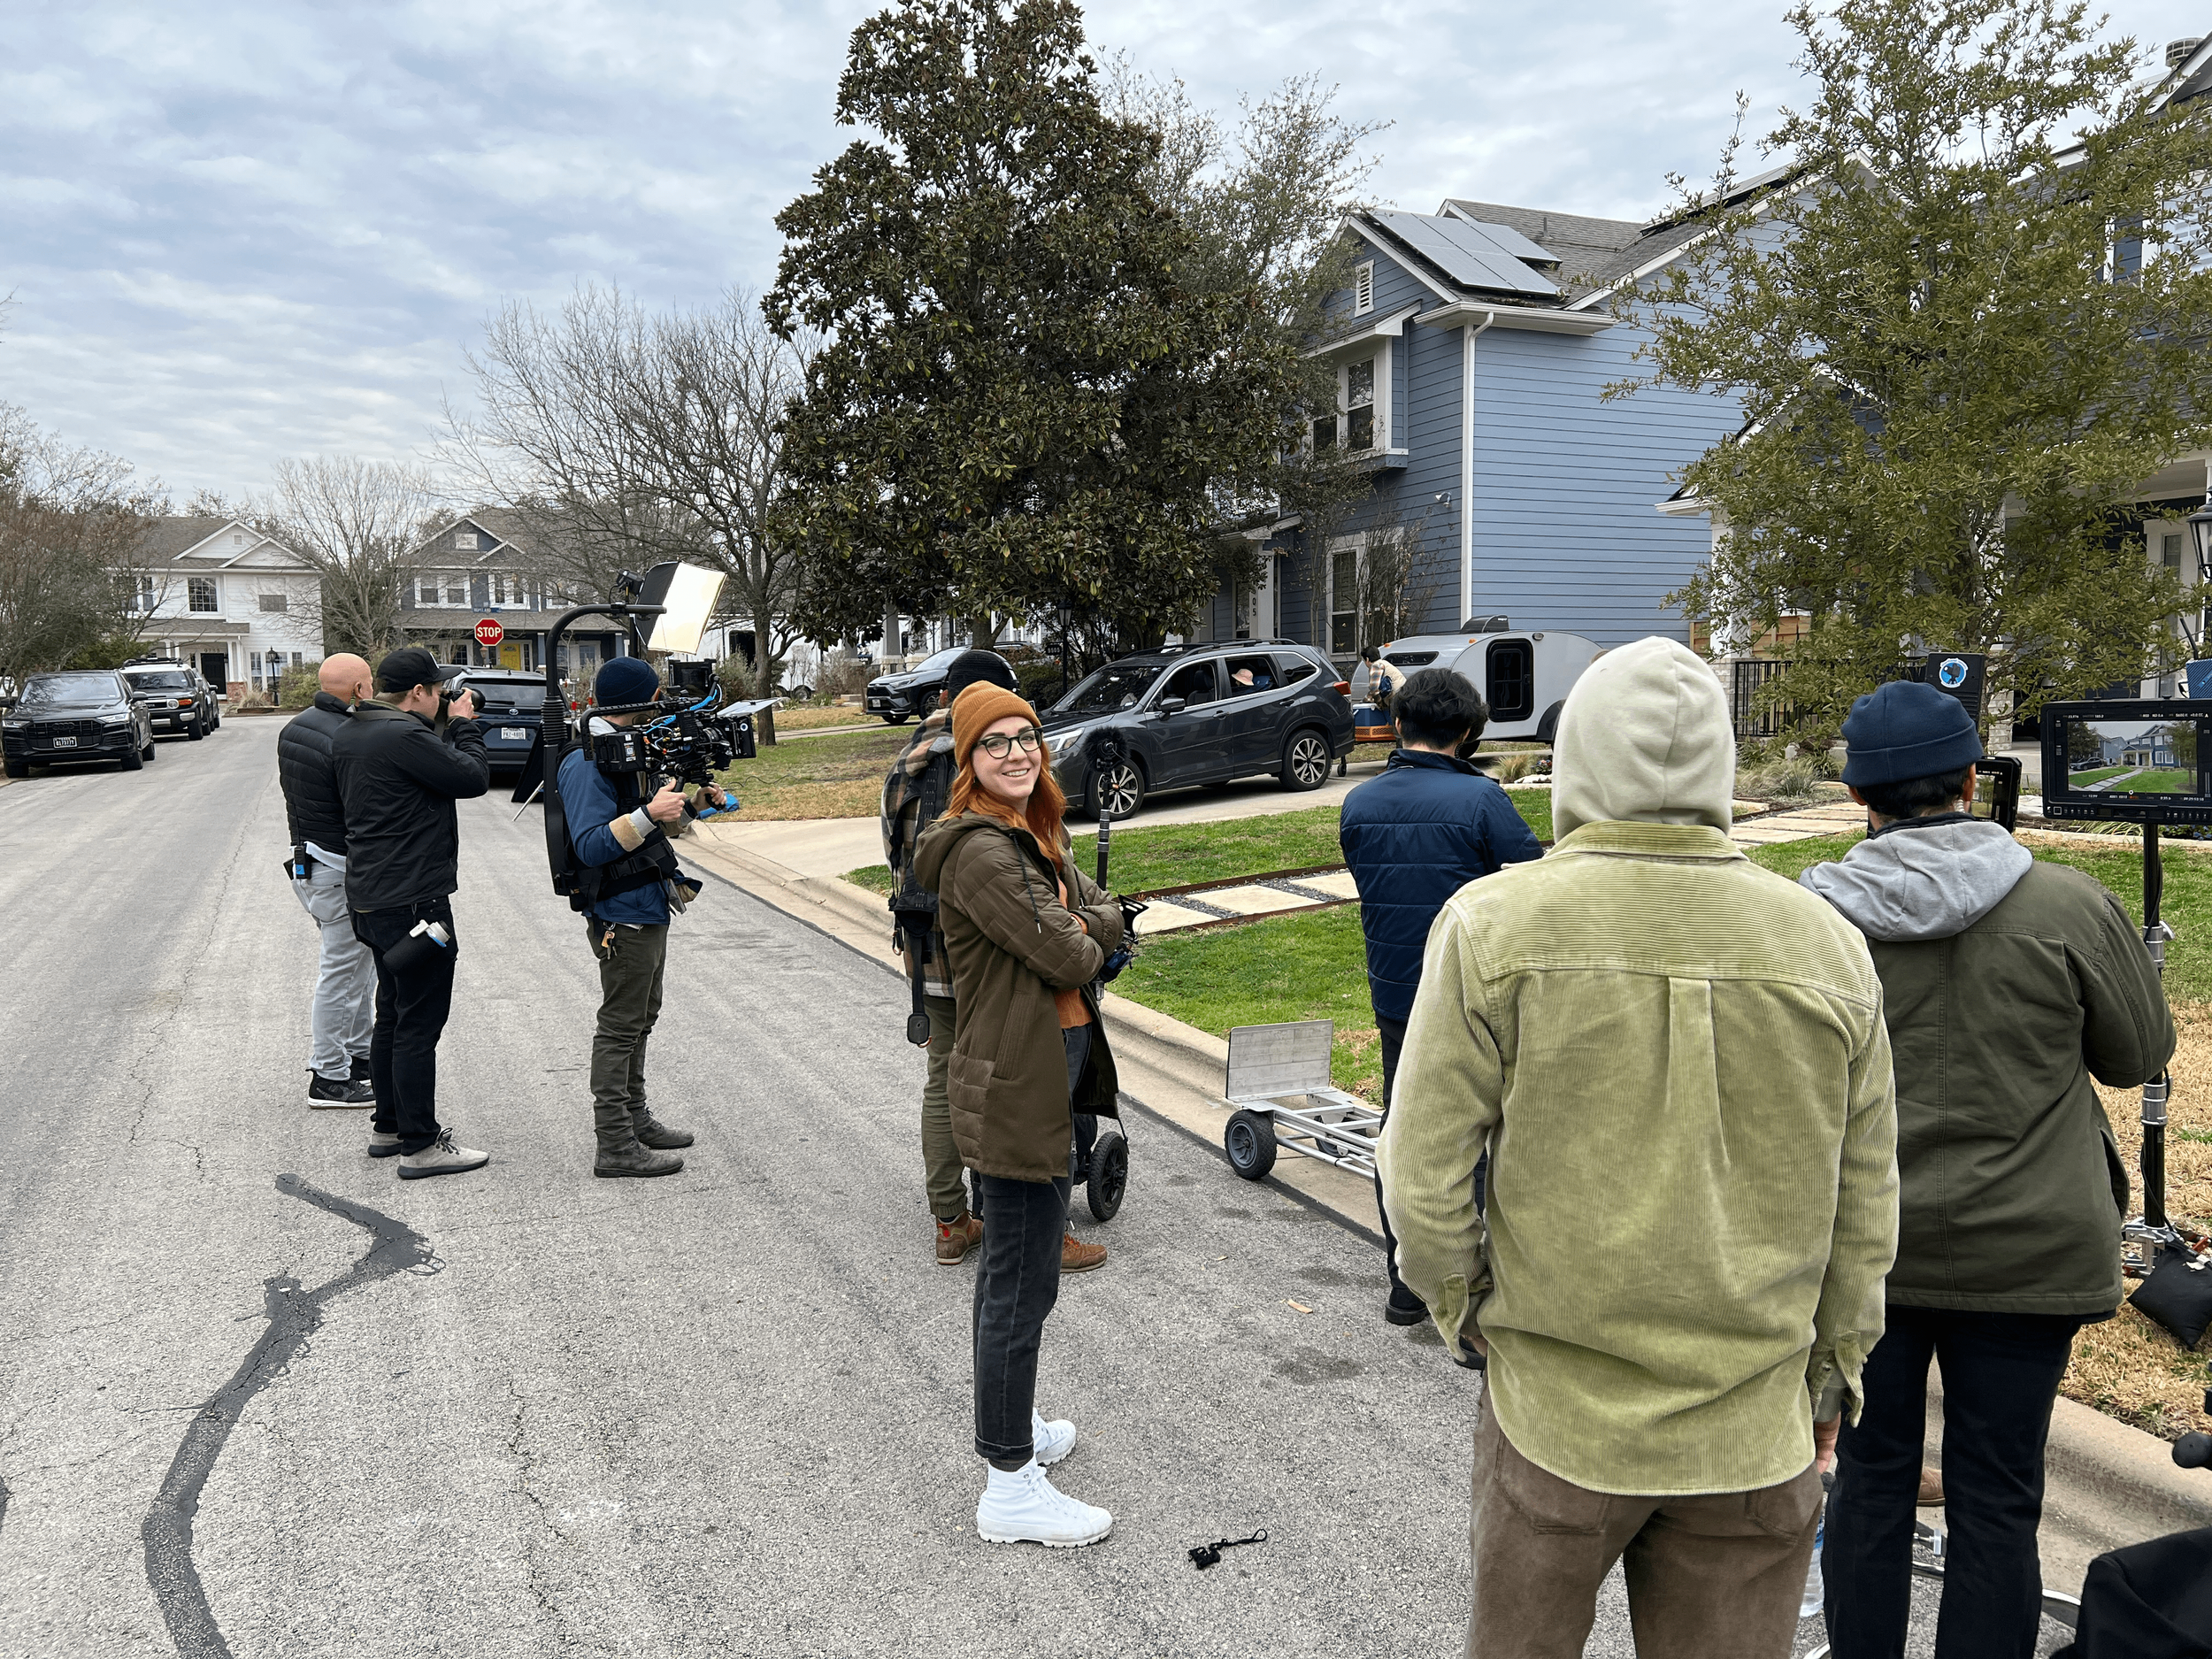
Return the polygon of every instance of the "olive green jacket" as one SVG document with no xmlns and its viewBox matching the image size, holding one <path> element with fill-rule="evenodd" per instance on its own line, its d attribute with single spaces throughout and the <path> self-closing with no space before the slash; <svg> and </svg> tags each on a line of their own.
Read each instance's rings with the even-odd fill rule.
<svg viewBox="0 0 2212 1659">
<path fill-rule="evenodd" d="M 1512 1447 L 1550 1473 L 1596 1492 L 1675 1495 L 1754 1490 L 1796 1477 L 1812 1462 L 1815 1410 L 1855 1409 L 1863 1358 L 1878 1339 L 1896 1227 L 1895 1114 L 1880 988 L 1863 937 L 1822 901 L 1747 861 L 1726 836 L 1734 752 L 1724 698 L 1709 668 L 1678 645 L 1653 639 L 1602 656 L 1577 685 L 1561 720 L 1554 814 L 1563 833 L 1548 857 L 1471 882 L 1447 902 L 1432 931 L 1378 1156 L 1402 1273 L 1452 1348 L 1471 1322 L 1488 1341 L 1491 1407 Z M 1471 1171 L 1488 1148 L 1487 1227 L 1472 1205 Z"/>
<path fill-rule="evenodd" d="M 1032 834 L 982 813 L 936 819 L 918 839 L 914 868 L 922 886 L 935 893 L 957 1001 L 955 1044 L 947 1071 L 951 1125 L 963 1164 L 982 1174 L 1030 1181 L 1048 1181 L 1068 1175 L 1073 1110 L 1118 1116 L 1118 1076 L 1092 982 L 1123 937 L 1120 907 L 1071 864 L 1048 856 Z M 1071 1100 L 1064 1048 L 1054 992 L 1079 987 L 1094 1024 L 1089 1059 Z M 1060 881 L 1067 882 L 1072 910 L 1059 902 Z"/>
<path fill-rule="evenodd" d="M 2158 1075 L 2174 1053 L 2176 1031 L 2153 964 L 2138 932 L 2110 892 L 2084 874 L 2049 864 L 2032 864 L 1990 909 L 1947 937 L 1901 938 L 1910 919 L 1874 914 L 1831 873 L 1901 854 L 1938 882 L 1950 862 L 1930 833 L 1905 827 L 1854 849 L 1841 865 L 1818 865 L 1801 879 L 1854 919 L 1893 936 L 1870 941 L 1882 984 L 1897 1081 L 1901 1209 L 1898 1259 L 1886 1284 L 1889 1301 L 1904 1306 L 2108 1317 L 2122 1301 L 2120 1225 L 2130 1207 L 2130 1179 L 2091 1079 L 2131 1088 Z"/>
</svg>

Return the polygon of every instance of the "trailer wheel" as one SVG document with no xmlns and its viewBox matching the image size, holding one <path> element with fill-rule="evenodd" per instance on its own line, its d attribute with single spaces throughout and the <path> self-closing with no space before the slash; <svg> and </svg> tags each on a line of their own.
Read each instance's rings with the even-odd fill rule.
<svg viewBox="0 0 2212 1659">
<path fill-rule="evenodd" d="M 1092 1149 L 1086 1197 L 1091 1214 L 1100 1222 L 1110 1221 L 1118 1211 L 1125 1192 L 1128 1167 L 1128 1144 L 1125 1137 L 1117 1132 L 1102 1133 Z"/>
<path fill-rule="evenodd" d="M 1563 703 L 1556 701 L 1547 709 L 1539 722 L 1534 740 L 1547 747 L 1555 743 L 1557 726 Z"/>
<path fill-rule="evenodd" d="M 1277 1159 L 1278 1143 L 1270 1116 L 1240 1109 L 1230 1117 L 1225 1133 L 1225 1149 L 1234 1172 L 1248 1180 L 1260 1180 L 1271 1172 Z"/>
</svg>

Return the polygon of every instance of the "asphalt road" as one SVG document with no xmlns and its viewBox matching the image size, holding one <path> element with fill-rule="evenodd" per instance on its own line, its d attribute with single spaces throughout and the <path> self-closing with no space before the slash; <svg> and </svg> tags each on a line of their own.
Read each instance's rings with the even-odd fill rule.
<svg viewBox="0 0 2212 1659">
<path fill-rule="evenodd" d="M 1044 1403 L 1083 1431 L 1063 1484 L 1118 1515 L 1110 1541 L 1079 1552 L 981 1545 L 971 1528 L 981 1471 L 969 1444 L 968 1271 L 933 1265 L 914 1129 L 921 1060 L 901 1041 L 902 986 L 853 953 L 718 882 L 681 923 L 653 1066 L 658 1110 L 700 1134 L 684 1174 L 649 1183 L 593 1179 L 584 1065 L 596 981 L 576 922 L 545 883 L 537 821 L 494 798 L 465 804 L 457 1009 L 442 1051 L 442 1101 L 460 1138 L 494 1153 L 486 1172 L 409 1184 L 365 1157 L 366 1114 L 309 1110 L 303 1067 L 314 931 L 284 886 L 274 719 L 236 719 L 202 744 L 167 743 L 146 772 L 47 773 L 0 789 L 0 1655 L 1428 1655 L 1456 1652 L 1465 1612 L 1464 1526 L 1473 1379 L 1383 1322 L 1374 1249 L 1337 1224 L 1232 1176 L 1216 1153 L 1140 1116 L 1128 1203 L 1096 1236 L 1115 1251 L 1103 1271 L 1068 1283 L 1047 1333 Z M 1271 1539 L 1201 1574 L 1184 1557 L 1190 1545 L 1266 1528 Z"/>
</svg>

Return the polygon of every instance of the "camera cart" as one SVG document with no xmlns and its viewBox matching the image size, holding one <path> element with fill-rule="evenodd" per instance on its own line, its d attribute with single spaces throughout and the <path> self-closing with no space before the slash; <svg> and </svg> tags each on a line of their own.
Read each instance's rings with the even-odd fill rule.
<svg viewBox="0 0 2212 1659">
<path fill-rule="evenodd" d="M 1374 1147 L 1382 1125 L 1382 1112 L 1362 1099 L 1333 1087 L 1330 1079 L 1334 1022 L 1326 1019 L 1233 1027 L 1230 1033 L 1224 1102 L 1233 1109 L 1224 1133 L 1224 1147 L 1234 1172 L 1249 1180 L 1261 1180 L 1273 1169 L 1280 1145 L 1367 1178 L 1375 1175 Z"/>
</svg>

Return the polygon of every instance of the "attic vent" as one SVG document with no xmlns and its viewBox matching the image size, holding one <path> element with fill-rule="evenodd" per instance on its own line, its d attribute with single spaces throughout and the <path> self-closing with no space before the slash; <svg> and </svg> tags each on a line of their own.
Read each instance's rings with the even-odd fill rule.
<svg viewBox="0 0 2212 1659">
<path fill-rule="evenodd" d="M 1373 283 L 1374 265 L 1372 260 L 1360 264 L 1356 269 L 1355 284 L 1355 315 L 1369 314 L 1373 307 Z"/>
<path fill-rule="evenodd" d="M 453 545 L 456 549 L 465 550 L 475 550 L 478 546 L 478 537 L 475 532 L 455 532 L 453 538 Z"/>
</svg>

